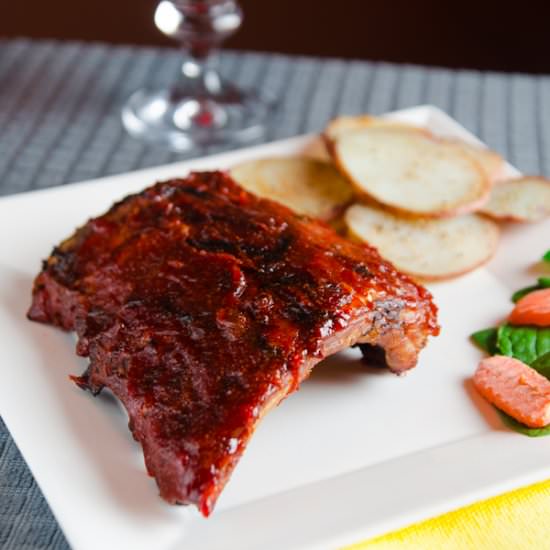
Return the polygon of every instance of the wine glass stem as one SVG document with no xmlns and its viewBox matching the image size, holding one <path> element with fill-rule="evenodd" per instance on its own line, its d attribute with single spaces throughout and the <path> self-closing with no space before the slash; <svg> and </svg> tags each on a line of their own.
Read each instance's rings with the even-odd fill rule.
<svg viewBox="0 0 550 550">
<path fill-rule="evenodd" d="M 216 56 L 215 52 L 203 57 L 196 57 L 192 55 L 188 55 L 184 61 L 181 68 L 181 74 L 175 86 L 175 92 L 179 97 L 191 96 L 200 99 L 219 94 L 221 89 L 221 82 L 220 77 L 217 71 L 214 67 Z"/>
</svg>

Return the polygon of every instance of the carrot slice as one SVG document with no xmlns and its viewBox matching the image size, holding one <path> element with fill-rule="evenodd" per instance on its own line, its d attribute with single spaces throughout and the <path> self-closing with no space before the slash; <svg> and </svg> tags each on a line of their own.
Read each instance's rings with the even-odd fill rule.
<svg viewBox="0 0 550 550">
<path fill-rule="evenodd" d="M 524 363 L 514 358 L 496 355 L 480 362 L 473 379 L 476 389 L 489 401 L 515 419 L 528 427 L 540 428 L 550 424 L 550 381 Z"/>
<path fill-rule="evenodd" d="M 513 324 L 520 325 L 525 325 L 550 326 L 550 288 L 535 291 L 528 294 L 518 301 L 508 320 Z"/>
</svg>

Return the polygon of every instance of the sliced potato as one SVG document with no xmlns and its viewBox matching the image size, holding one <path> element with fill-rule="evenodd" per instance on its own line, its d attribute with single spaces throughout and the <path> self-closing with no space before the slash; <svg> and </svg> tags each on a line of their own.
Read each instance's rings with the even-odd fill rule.
<svg viewBox="0 0 550 550">
<path fill-rule="evenodd" d="M 345 212 L 345 221 L 349 232 L 353 238 L 366 242 L 376 247 L 382 256 L 394 264 L 397 269 L 416 277 L 428 280 L 438 280 L 454 277 L 470 271 L 488 261 L 498 247 L 499 231 L 497 224 L 481 216 L 469 215 L 437 220 L 405 218 L 371 206 L 354 204 Z"/>
<path fill-rule="evenodd" d="M 324 132 L 325 138 L 332 140 L 343 134 L 369 127 L 398 127 L 422 133 L 428 136 L 434 136 L 427 128 L 417 126 L 388 118 L 378 117 L 366 115 L 348 116 L 344 116 L 338 117 L 330 121 Z M 473 145 L 459 139 L 449 139 L 443 138 L 442 140 L 453 143 L 464 151 L 469 156 L 479 163 L 492 182 L 501 177 L 505 165 L 505 161 L 499 154 L 484 146 Z"/>
<path fill-rule="evenodd" d="M 331 120 L 324 131 L 324 136 L 329 139 L 335 139 L 341 135 L 346 133 L 367 127 L 370 127 L 377 118 L 370 115 L 349 116 L 340 116 Z"/>
<path fill-rule="evenodd" d="M 399 127 L 408 130 L 416 131 L 432 137 L 434 136 L 428 129 L 399 121 L 381 117 L 377 117 L 369 115 L 360 115 L 356 116 L 344 116 L 338 117 L 330 121 L 324 132 L 325 139 L 334 140 L 343 134 L 363 129 L 369 127 Z M 497 153 L 483 146 L 472 145 L 459 139 L 450 139 L 442 138 L 441 141 L 445 141 L 453 144 L 478 163 L 490 181 L 493 183 L 501 178 L 505 165 L 504 159 Z"/>
<path fill-rule="evenodd" d="M 303 157 L 287 157 L 262 159 L 243 163 L 232 168 L 230 173 L 234 180 L 247 190 L 261 197 L 271 199 L 281 203 L 295 211 L 302 214 L 328 221 L 337 216 L 350 201 L 353 195 L 353 190 L 349 183 L 336 169 L 333 165 L 319 160 Z"/>
<path fill-rule="evenodd" d="M 353 184 L 358 194 L 376 201 L 396 211 L 419 217 L 446 217 L 476 211 L 488 200 L 491 184 L 478 163 L 453 144 L 423 134 L 398 127 L 376 126 L 342 134 L 333 141 L 330 149 L 337 165 Z"/>
<path fill-rule="evenodd" d="M 449 143 L 453 144 L 478 163 L 491 183 L 494 183 L 501 178 L 505 167 L 505 161 L 499 154 L 492 150 L 482 146 L 473 145 L 469 143 L 459 140 L 445 140 Z"/>
<path fill-rule="evenodd" d="M 489 200 L 480 211 L 496 219 L 521 222 L 535 222 L 550 216 L 550 180 L 542 177 L 523 177 L 500 182 L 492 190 Z"/>
<path fill-rule="evenodd" d="M 334 140 L 343 134 L 367 128 L 376 127 L 397 127 L 426 134 L 431 134 L 428 130 L 409 124 L 385 118 L 368 115 L 349 116 L 340 116 L 330 121 L 324 131 L 325 138 L 329 140 Z"/>
</svg>

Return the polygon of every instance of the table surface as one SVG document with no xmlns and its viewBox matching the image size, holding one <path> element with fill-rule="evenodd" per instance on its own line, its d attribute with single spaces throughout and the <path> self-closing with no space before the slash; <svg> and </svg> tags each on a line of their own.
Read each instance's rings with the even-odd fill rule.
<svg viewBox="0 0 550 550">
<path fill-rule="evenodd" d="M 30 191 L 171 162 L 189 157 L 142 144 L 127 135 L 120 123 L 120 107 L 130 92 L 143 86 L 162 87 L 176 80 L 182 55 L 174 49 L 150 48 L 18 39 L 0 41 L 0 195 Z M 221 72 L 242 86 L 259 88 L 276 95 L 280 101 L 278 118 L 263 140 L 270 141 L 321 130 L 329 119 L 338 114 L 379 113 L 421 104 L 433 104 L 447 112 L 525 173 L 550 175 L 550 77 L 448 70 L 404 65 L 298 57 L 242 52 L 223 52 L 220 57 Z M 7 550 L 33 549 L 66 549 L 68 545 L 21 455 L 0 418 L 0 548 Z M 192 155 L 210 154 L 224 149 L 213 147 Z"/>
</svg>

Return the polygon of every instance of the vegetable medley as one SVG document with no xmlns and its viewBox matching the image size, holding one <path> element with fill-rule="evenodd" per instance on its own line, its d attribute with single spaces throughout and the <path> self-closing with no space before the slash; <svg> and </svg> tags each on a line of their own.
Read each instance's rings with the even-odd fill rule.
<svg viewBox="0 0 550 550">
<path fill-rule="evenodd" d="M 516 304 L 506 323 L 499 326 L 478 331 L 472 335 L 472 341 L 494 358 L 482 361 L 474 378 L 474 383 L 482 395 L 495 405 L 505 424 L 516 431 L 532 437 L 550 434 L 550 424 L 546 421 L 550 413 L 550 277 L 540 277 L 534 285 L 519 290 L 513 294 L 512 301 Z M 525 418 L 525 410 L 531 408 L 530 413 L 535 415 L 529 426 L 519 421 Z M 550 264 L 550 249 L 543 257 L 543 261 Z M 480 381 L 483 372 L 483 384 Z M 511 362 L 509 357 L 517 361 Z"/>
</svg>

